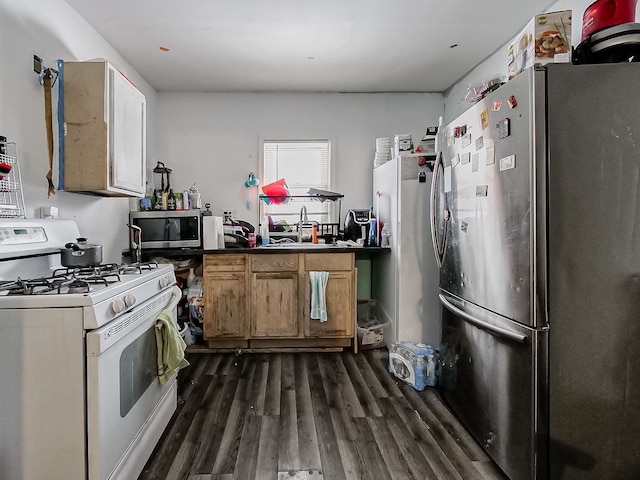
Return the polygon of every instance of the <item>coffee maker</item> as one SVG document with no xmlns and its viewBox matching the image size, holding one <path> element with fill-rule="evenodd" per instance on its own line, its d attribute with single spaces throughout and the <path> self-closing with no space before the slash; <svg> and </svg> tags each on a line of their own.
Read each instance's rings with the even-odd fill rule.
<svg viewBox="0 0 640 480">
<path fill-rule="evenodd" d="M 343 236 L 345 241 L 348 240 L 357 241 L 361 238 L 366 245 L 369 235 L 370 221 L 372 217 L 370 209 L 352 209 L 347 212 L 344 223 L 344 229 Z"/>
</svg>

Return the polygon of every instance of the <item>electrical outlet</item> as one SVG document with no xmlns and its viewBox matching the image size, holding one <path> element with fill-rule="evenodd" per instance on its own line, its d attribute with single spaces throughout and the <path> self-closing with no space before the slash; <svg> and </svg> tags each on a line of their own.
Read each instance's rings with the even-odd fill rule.
<svg viewBox="0 0 640 480">
<path fill-rule="evenodd" d="M 33 66 L 34 72 L 38 74 L 42 73 L 42 59 L 36 55 L 33 55 Z"/>
<path fill-rule="evenodd" d="M 40 214 L 41 218 L 57 218 L 59 215 L 59 211 L 58 207 L 54 206 L 42 206 L 44 207 L 40 207 Z"/>
</svg>

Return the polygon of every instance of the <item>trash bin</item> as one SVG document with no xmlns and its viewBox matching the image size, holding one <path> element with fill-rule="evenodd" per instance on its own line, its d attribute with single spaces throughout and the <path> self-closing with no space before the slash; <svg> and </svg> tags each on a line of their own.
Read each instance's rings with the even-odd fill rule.
<svg viewBox="0 0 640 480">
<path fill-rule="evenodd" d="M 372 299 L 366 300 L 358 300 L 357 305 L 357 337 L 359 349 L 372 349 L 384 346 L 384 328 L 389 325 L 389 322 L 381 322 L 378 317 L 378 310 L 376 300 Z"/>
</svg>

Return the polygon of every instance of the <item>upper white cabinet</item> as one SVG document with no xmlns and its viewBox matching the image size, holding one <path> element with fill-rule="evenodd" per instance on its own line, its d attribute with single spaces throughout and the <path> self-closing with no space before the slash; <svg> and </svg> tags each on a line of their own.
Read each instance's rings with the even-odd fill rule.
<svg viewBox="0 0 640 480">
<path fill-rule="evenodd" d="M 110 196 L 144 196 L 145 191 L 146 139 L 146 101 L 144 95 L 122 74 L 106 61 L 93 62 L 64 62 L 64 121 L 65 125 L 64 144 L 64 190 Z"/>
</svg>

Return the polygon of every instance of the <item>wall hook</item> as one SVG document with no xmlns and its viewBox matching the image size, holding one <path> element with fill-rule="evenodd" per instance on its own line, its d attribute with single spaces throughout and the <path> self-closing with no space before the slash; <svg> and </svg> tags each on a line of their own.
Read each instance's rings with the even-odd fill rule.
<svg viewBox="0 0 640 480">
<path fill-rule="evenodd" d="M 45 78 L 51 79 L 52 80 L 50 84 L 51 87 L 53 87 L 58 77 L 58 71 L 52 68 L 48 67 L 44 67 L 44 68 L 41 74 L 39 75 L 38 80 L 41 86 L 44 86 L 44 82 Z"/>
</svg>

